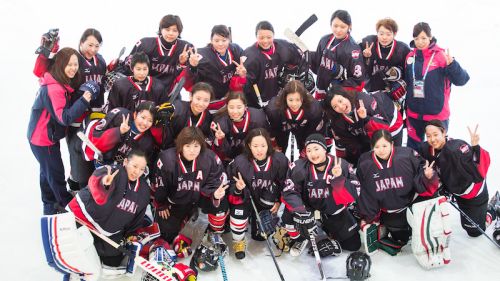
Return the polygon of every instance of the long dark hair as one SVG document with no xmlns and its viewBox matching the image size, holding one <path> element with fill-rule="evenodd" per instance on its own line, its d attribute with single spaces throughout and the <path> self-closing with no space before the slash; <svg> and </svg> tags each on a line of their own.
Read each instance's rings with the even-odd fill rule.
<svg viewBox="0 0 500 281">
<path fill-rule="evenodd" d="M 74 89 L 78 88 L 81 80 L 80 77 L 81 74 L 79 68 L 73 78 L 69 78 L 65 73 L 65 69 L 69 62 L 72 55 L 75 55 L 78 60 L 79 53 L 73 48 L 66 47 L 56 52 L 58 53 L 54 56 L 53 63 L 50 67 L 49 72 L 56 81 L 64 85 L 69 85 Z"/>
<path fill-rule="evenodd" d="M 298 80 L 292 80 L 287 83 L 281 92 L 279 96 L 276 101 L 276 104 L 278 108 L 283 111 L 287 109 L 287 104 L 286 99 L 288 94 L 295 93 L 299 93 L 302 100 L 302 107 L 305 111 L 309 109 L 313 99 L 311 95 L 309 95 L 302 82 Z"/>
<path fill-rule="evenodd" d="M 273 146 L 272 145 L 270 136 L 266 129 L 260 128 L 255 128 L 251 130 L 250 130 L 245 138 L 245 141 L 243 153 L 246 155 L 249 160 L 253 160 L 254 158 L 250 148 L 251 143 L 254 137 L 260 136 L 264 137 L 268 146 L 267 152 L 266 153 L 266 157 L 268 157 L 273 154 L 274 150 Z"/>
<path fill-rule="evenodd" d="M 339 85 L 333 85 L 328 89 L 322 104 L 322 105 L 324 109 L 327 114 L 339 114 L 333 110 L 331 106 L 331 100 L 335 97 L 333 96 L 339 95 L 347 99 L 348 99 L 351 104 L 351 108 L 354 110 L 355 106 L 357 109 L 359 106 L 359 101 L 357 97 L 358 93 L 354 91 L 348 90 Z"/>
</svg>

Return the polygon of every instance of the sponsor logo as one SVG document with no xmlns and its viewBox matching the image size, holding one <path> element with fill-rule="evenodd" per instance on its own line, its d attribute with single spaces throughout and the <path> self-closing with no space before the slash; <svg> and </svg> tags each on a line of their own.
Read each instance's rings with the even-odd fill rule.
<svg viewBox="0 0 500 281">
<path fill-rule="evenodd" d="M 358 50 L 353 50 L 351 54 L 353 59 L 358 59 L 359 57 L 360 51 Z"/>
</svg>

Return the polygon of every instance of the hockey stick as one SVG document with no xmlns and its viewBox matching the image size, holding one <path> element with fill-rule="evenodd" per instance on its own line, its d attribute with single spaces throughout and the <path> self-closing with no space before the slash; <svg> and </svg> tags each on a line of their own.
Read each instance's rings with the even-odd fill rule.
<svg viewBox="0 0 500 281">
<path fill-rule="evenodd" d="M 102 162 L 103 160 L 103 155 L 101 151 L 96 147 L 84 133 L 78 130 L 77 135 L 81 140 L 84 143 L 92 150 L 97 154 L 97 161 Z"/>
<path fill-rule="evenodd" d="M 221 250 L 220 246 L 217 246 L 218 250 L 218 262 L 220 266 L 222 275 L 224 281 L 228 281 L 227 273 L 225 265 L 224 257 L 222 253 L 222 248 Z M 213 245 L 217 245 L 221 244 L 219 240 L 223 240 L 222 239 L 219 234 L 215 233 L 212 233 L 211 237 Z"/>
<path fill-rule="evenodd" d="M 123 55 L 125 53 L 126 47 L 122 47 L 122 49 L 121 49 L 117 58 L 117 60 L 118 62 Z"/>
<path fill-rule="evenodd" d="M 460 214 L 464 217 L 475 227 L 489 240 L 497 247 L 500 248 L 500 245 L 495 242 L 492 238 L 487 235 L 483 229 L 458 207 L 455 202 L 452 201 L 450 197 L 447 197 L 450 199 L 448 200 L 451 205 L 460 212 Z"/>
<path fill-rule="evenodd" d="M 286 28 L 284 32 L 285 37 L 286 37 L 294 44 L 298 46 L 301 51 L 305 53 L 309 51 L 309 49 L 296 33 L 291 30 L 290 28 Z"/>
<path fill-rule="evenodd" d="M 261 96 L 260 91 L 257 84 L 253 84 L 253 87 L 257 97 L 258 98 L 259 106 L 262 108 L 266 106 L 268 102 L 264 103 L 262 100 Z"/>
<path fill-rule="evenodd" d="M 302 23 L 300 27 L 295 31 L 295 33 L 297 36 L 301 36 L 303 32 L 315 23 L 318 19 L 316 15 L 314 14 L 312 14 L 306 21 Z"/>
<path fill-rule="evenodd" d="M 317 265 L 321 276 L 321 280 L 325 280 L 327 279 L 324 273 L 322 265 L 321 260 L 316 242 L 314 235 L 314 231 L 310 229 L 309 233 L 309 237 L 314 254 Z"/>
<path fill-rule="evenodd" d="M 185 83 L 185 77 L 181 77 L 180 79 L 169 94 L 169 98 L 168 102 L 172 104 L 177 98 L 179 95 Z"/>
<path fill-rule="evenodd" d="M 140 256 L 137 256 L 127 249 L 117 243 L 106 236 L 95 230 L 79 218 L 75 216 L 75 220 L 80 224 L 86 227 L 95 235 L 107 243 L 114 248 L 126 255 L 130 258 L 133 258 L 135 263 L 144 270 L 159 280 L 170 281 L 177 281 L 169 272 L 163 271 L 161 267 L 153 263 L 152 263 Z"/>
<path fill-rule="evenodd" d="M 262 231 L 261 233 L 263 234 L 266 241 L 266 245 L 270 253 L 274 263 L 279 275 L 281 280 L 283 281 L 285 280 L 283 275 L 278 264 L 274 253 L 272 249 L 271 244 L 265 231 L 264 230 L 263 224 L 258 212 L 257 208 L 251 195 L 251 194 L 249 190 L 247 194 L 250 198 L 251 203 L 253 207 L 256 217 L 258 223 L 260 228 Z"/>
<path fill-rule="evenodd" d="M 290 145 L 291 150 L 290 153 L 290 161 L 293 162 L 294 162 L 294 158 L 295 142 L 295 136 L 291 130 L 290 134 L 291 132 L 290 141 L 291 142 Z"/>
</svg>

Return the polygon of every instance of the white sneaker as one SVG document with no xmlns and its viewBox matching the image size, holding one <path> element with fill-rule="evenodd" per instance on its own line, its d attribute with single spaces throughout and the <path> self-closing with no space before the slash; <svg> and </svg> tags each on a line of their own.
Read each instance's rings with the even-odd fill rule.
<svg viewBox="0 0 500 281">
<path fill-rule="evenodd" d="M 300 256 L 307 246 L 309 241 L 306 239 L 305 239 L 301 241 L 294 241 L 294 242 L 290 249 L 290 255 L 294 257 Z"/>
</svg>

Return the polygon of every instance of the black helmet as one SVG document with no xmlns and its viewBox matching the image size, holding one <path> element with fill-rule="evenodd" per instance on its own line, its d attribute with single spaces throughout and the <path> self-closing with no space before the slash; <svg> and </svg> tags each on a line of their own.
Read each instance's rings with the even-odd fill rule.
<svg viewBox="0 0 500 281">
<path fill-rule="evenodd" d="M 365 253 L 357 251 L 350 254 L 346 261 L 346 265 L 347 277 L 351 280 L 364 280 L 370 276 L 369 272 L 371 267 L 371 260 L 369 256 Z"/>
</svg>

